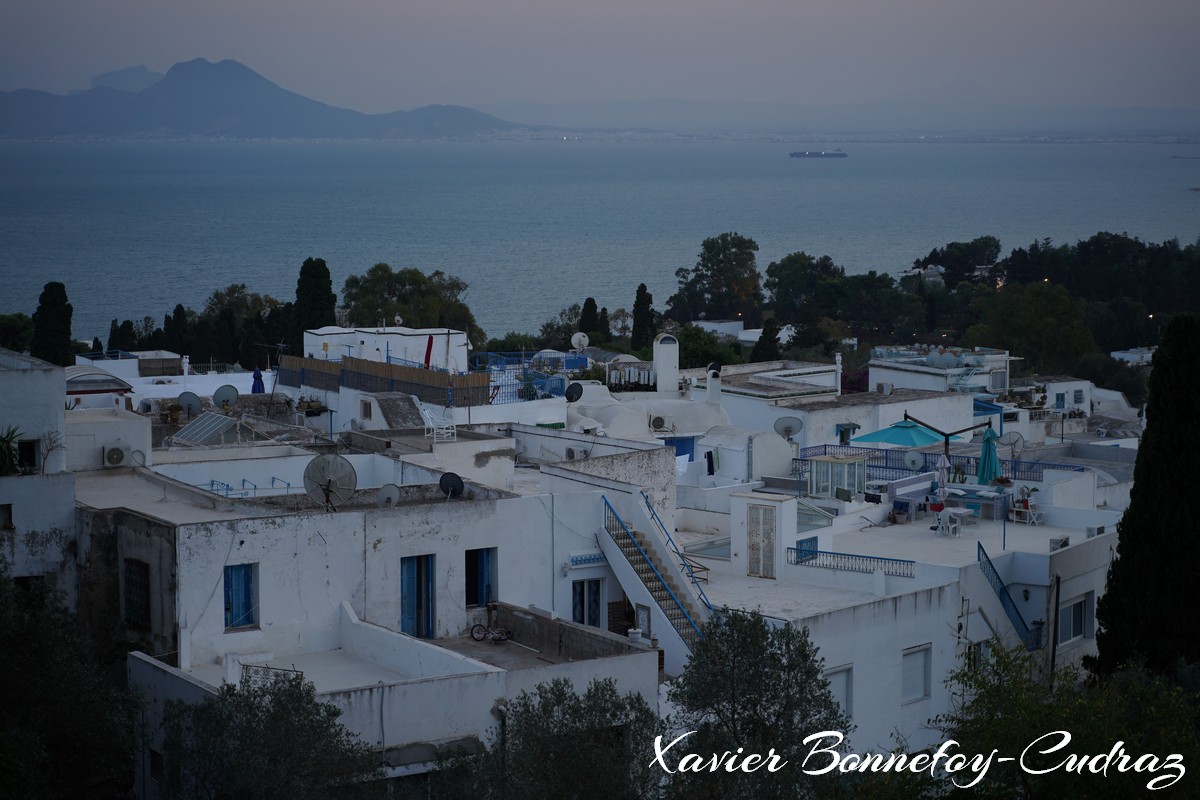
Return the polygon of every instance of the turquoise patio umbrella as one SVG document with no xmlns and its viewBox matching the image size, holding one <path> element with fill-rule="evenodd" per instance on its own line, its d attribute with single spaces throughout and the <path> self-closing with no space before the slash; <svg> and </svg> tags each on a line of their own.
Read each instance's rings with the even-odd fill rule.
<svg viewBox="0 0 1200 800">
<path fill-rule="evenodd" d="M 986 485 L 1001 476 L 1001 468 L 996 446 L 998 435 L 992 428 L 986 428 L 983 434 L 982 447 L 977 469 L 977 484 Z"/>
<path fill-rule="evenodd" d="M 917 448 L 943 443 L 945 439 L 943 435 L 915 422 L 903 420 L 877 431 L 852 438 L 851 442 L 877 443 L 894 445 L 898 447 Z M 954 435 L 953 439 L 960 438 Z"/>
</svg>

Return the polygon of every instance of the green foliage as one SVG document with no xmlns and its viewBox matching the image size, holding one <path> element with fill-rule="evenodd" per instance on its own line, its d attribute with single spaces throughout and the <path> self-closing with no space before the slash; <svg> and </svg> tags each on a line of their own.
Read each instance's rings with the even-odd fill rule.
<svg viewBox="0 0 1200 800">
<path fill-rule="evenodd" d="M 1110 674 L 1125 665 L 1141 659 L 1153 672 L 1164 673 L 1174 670 L 1180 660 L 1200 664 L 1200 617 L 1190 612 L 1172 613 L 1194 607 L 1195 565 L 1200 564 L 1200 544 L 1193 509 L 1179 498 L 1179 482 L 1200 473 L 1200 426 L 1197 422 L 1195 399 L 1200 386 L 1200 315 L 1186 314 L 1173 318 L 1154 357 L 1146 412 L 1147 426 L 1139 446 L 1129 506 L 1118 525 L 1117 558 L 1110 564 L 1106 592 L 1098 603 L 1097 657 L 1088 667 L 1101 674 Z"/>
<path fill-rule="evenodd" d="M 239 686 L 224 684 L 217 695 L 192 704 L 176 700 L 166 702 L 163 715 L 165 783 L 164 798 L 253 798 L 287 800 L 375 796 L 382 787 L 363 782 L 381 777 L 378 753 L 336 722 L 341 710 L 317 700 L 313 684 L 298 676 L 259 685 L 244 682 Z"/>
<path fill-rule="evenodd" d="M 405 326 L 414 328 L 445 327 L 465 331 L 473 347 L 480 350 L 486 342 L 487 335 L 477 324 L 463 297 L 469 286 L 458 278 L 436 270 L 427 276 L 417 268 L 392 269 L 387 263 L 377 263 L 362 276 L 352 275 L 345 281 L 342 292 L 343 306 L 348 312 L 349 324 L 353 326 L 393 326 L 398 315 Z"/>
<path fill-rule="evenodd" d="M 10 314 L 0 314 L 0 347 L 20 353 L 26 352 L 29 348 L 33 335 L 33 322 L 31 317 L 22 313 L 14 313 Z"/>
<path fill-rule="evenodd" d="M 431 796 L 449 800 L 541 800 L 548 797 L 569 800 L 651 800 L 661 794 L 662 771 L 652 765 L 654 737 L 663 734 L 663 724 L 654 710 L 636 693 L 619 696 L 612 678 L 593 680 L 581 696 L 568 680 L 561 678 L 537 685 L 532 693 L 524 692 L 507 706 L 494 747 L 477 756 L 461 756 L 444 762 L 430 778 Z"/>
<path fill-rule="evenodd" d="M 709 319 L 742 319 L 748 327 L 755 327 L 761 321 L 762 289 L 755 254 L 759 249 L 756 242 L 733 232 L 705 239 L 696 263 L 690 270 L 683 268 L 676 271 L 680 289 L 668 301 L 668 316 L 681 323 L 687 323 L 705 316 Z"/>
<path fill-rule="evenodd" d="M 781 323 L 807 327 L 812 327 L 835 306 L 839 285 L 845 277 L 844 269 L 836 265 L 829 256 L 813 257 L 801 251 L 786 256 L 778 262 L 773 262 L 767 267 L 765 286 L 769 303 Z"/>
<path fill-rule="evenodd" d="M 62 594 L 41 587 L 19 588 L 10 577 L 7 563 L 0 556 L 0 674 L 5 677 L 0 683 L 0 795 L 27 800 L 66 797 L 123 797 L 129 782 L 139 704 L 133 696 L 110 685 L 88 654 L 87 646 L 74 630 L 74 622 L 63 606 Z"/>
<path fill-rule="evenodd" d="M 520 333 L 511 330 L 503 337 L 499 339 L 489 339 L 484 347 L 487 352 L 505 353 L 520 352 L 534 353 L 539 350 L 537 338 L 530 334 Z"/>
<path fill-rule="evenodd" d="M 539 348 L 550 348 L 560 350 L 567 350 L 571 348 L 570 340 L 573 334 L 580 330 L 581 305 L 577 303 L 561 310 L 556 316 L 549 319 L 541 326 L 537 340 Z"/>
<path fill-rule="evenodd" d="M 1064 287 L 1048 283 L 1038 283 L 1025 286 L 1006 286 L 997 293 L 986 308 L 983 321 L 967 330 L 965 346 L 987 346 L 1006 350 L 1025 360 L 1025 366 L 1043 374 L 1063 374 L 1070 370 L 1084 354 L 1096 350 L 1095 344 L 1083 321 L 1083 308 L 1072 298 Z"/>
<path fill-rule="evenodd" d="M 695 731 L 677 749 L 676 759 L 689 752 L 709 755 L 743 748 L 746 753 L 767 754 L 772 747 L 790 765 L 779 772 L 675 774 L 673 796 L 754 799 L 815 797 L 827 779 L 805 775 L 798 767 L 807 748 L 801 741 L 810 734 L 828 730 L 848 731 L 851 725 L 830 693 L 827 680 L 823 676 L 823 662 L 805 629 L 771 627 L 761 615 L 725 609 L 706 622 L 703 639 L 696 647 L 682 675 L 671 686 L 668 699 L 680 709 L 680 716 L 671 722 L 681 731 Z"/>
<path fill-rule="evenodd" d="M 1122 392 L 1132 406 L 1139 407 L 1144 403 L 1147 393 L 1146 376 L 1136 368 L 1102 353 L 1086 353 L 1079 361 L 1071 372 L 1072 376 L 1091 381 L 1098 387 Z"/>
<path fill-rule="evenodd" d="M 1077 668 L 1063 667 L 1047 675 L 1040 654 L 1030 654 L 1021 647 L 1008 650 L 995 641 L 989 656 L 978 663 L 962 663 L 946 682 L 959 703 L 953 711 L 933 721 L 946 738 L 958 742 L 958 751 L 971 754 L 998 751 L 984 779 L 969 791 L 971 797 L 1011 800 L 1017 798 L 1073 797 L 1086 798 L 1142 797 L 1149 793 L 1146 785 L 1156 774 L 1118 770 L 1114 763 L 1104 775 L 1088 769 L 1072 771 L 1064 768 L 1037 775 L 1030 772 L 1058 765 L 1070 754 L 1103 756 L 1119 742 L 1132 761 L 1145 753 L 1165 758 L 1171 753 L 1182 754 L 1186 765 L 1194 764 L 1200 753 L 1200 737 L 1196 723 L 1200 700 L 1195 688 L 1154 676 L 1135 664 L 1106 681 L 1084 682 Z M 1054 754 L 1038 752 L 1062 741 L 1055 731 L 1067 731 L 1071 736 L 1070 744 Z M 1020 761 L 999 762 L 999 757 L 1022 758 L 1029 769 L 1022 769 Z M 1040 741 L 1041 745 L 1021 755 L 1031 744 Z"/>
<path fill-rule="evenodd" d="M 581 309 L 578 323 L 579 329 L 590 337 L 596 335 L 599 328 L 599 317 L 597 304 L 593 297 L 587 297 L 584 302 Z"/>
<path fill-rule="evenodd" d="M 639 350 L 651 346 L 657 334 L 657 328 L 653 306 L 653 297 L 647 288 L 645 283 L 640 283 L 637 289 L 632 312 L 632 325 L 630 335 L 630 347 L 634 350 Z"/>
<path fill-rule="evenodd" d="M 9 425 L 0 436 L 0 477 L 15 475 L 20 472 L 18 441 L 20 434 L 19 428 Z"/>
<path fill-rule="evenodd" d="M 324 259 L 308 257 L 302 264 L 297 281 L 295 299 L 292 316 L 292 329 L 288 341 L 288 353 L 300 354 L 303 346 L 303 334 L 305 330 L 315 329 L 336 324 L 336 310 L 337 297 L 333 290 L 331 275 Z"/>
<path fill-rule="evenodd" d="M 749 359 L 750 362 L 761 362 L 778 360 L 781 356 L 779 339 L 780 327 L 777 319 L 772 317 L 765 320 L 761 335 L 751 351 Z"/>
<path fill-rule="evenodd" d="M 943 279 L 948 290 L 952 290 L 961 282 L 971 277 L 976 267 L 994 265 L 1000 255 L 1001 247 L 999 240 L 992 236 L 982 236 L 967 243 L 961 242 L 950 242 L 942 248 L 934 248 L 925 258 L 914 261 L 914 268 L 919 268 L 937 265 L 944 267 Z"/>
<path fill-rule="evenodd" d="M 33 332 L 29 350 L 31 356 L 63 367 L 73 365 L 71 323 L 74 308 L 68 301 L 65 285 L 60 282 L 50 282 L 45 284 L 39 299 L 39 306 L 32 316 Z"/>
<path fill-rule="evenodd" d="M 680 369 L 704 367 L 713 362 L 725 365 L 742 363 L 742 359 L 736 342 L 724 341 L 712 333 L 692 325 L 684 325 L 675 332 L 679 345 Z"/>
</svg>

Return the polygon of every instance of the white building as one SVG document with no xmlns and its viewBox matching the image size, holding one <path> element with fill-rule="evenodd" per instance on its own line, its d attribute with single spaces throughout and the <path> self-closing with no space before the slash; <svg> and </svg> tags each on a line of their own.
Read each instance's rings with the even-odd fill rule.
<svg viewBox="0 0 1200 800">
<path fill-rule="evenodd" d="M 975 394 L 1006 395 L 1010 382 L 1010 364 L 1017 359 L 1006 351 L 979 347 L 972 350 L 956 348 L 937 348 L 926 346 L 907 347 L 876 347 L 869 363 L 869 383 L 872 388 L 884 385 L 944 392 L 953 391 Z"/>
<path fill-rule="evenodd" d="M 37 583 L 48 581 L 65 593 L 69 608 L 77 607 L 77 572 L 73 546 L 75 542 L 74 477 L 67 469 L 66 428 L 64 421 L 65 370 L 38 359 L 0 349 L 0 436 L 5 439 L 16 468 L 14 474 L 0 474 L 0 551 L 8 563 L 9 572 L 18 582 Z"/>
<path fill-rule="evenodd" d="M 466 371 L 469 367 L 469 345 L 466 333 L 448 328 L 415 329 L 399 326 L 372 328 L 346 328 L 334 326 L 304 331 L 302 356 L 322 360 L 337 360 L 347 356 L 386 363 L 393 363 L 452 371 Z"/>
</svg>

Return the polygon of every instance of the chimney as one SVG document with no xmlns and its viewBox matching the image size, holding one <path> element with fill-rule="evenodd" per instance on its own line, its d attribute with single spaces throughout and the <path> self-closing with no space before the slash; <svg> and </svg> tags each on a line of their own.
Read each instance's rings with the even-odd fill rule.
<svg viewBox="0 0 1200 800">
<path fill-rule="evenodd" d="M 656 389 L 659 394 L 676 394 L 679 389 L 679 349 L 678 340 L 671 334 L 663 333 L 656 337 L 653 344 L 653 358 L 657 377 L 656 382 Z"/>
</svg>

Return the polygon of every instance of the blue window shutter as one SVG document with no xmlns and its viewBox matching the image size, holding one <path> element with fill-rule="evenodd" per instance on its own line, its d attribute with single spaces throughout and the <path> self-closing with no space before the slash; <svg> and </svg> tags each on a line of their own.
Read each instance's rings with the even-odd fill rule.
<svg viewBox="0 0 1200 800">
<path fill-rule="evenodd" d="M 256 615 L 254 605 L 253 564 L 243 564 L 224 567 L 225 627 L 230 628 L 253 626 L 256 622 Z"/>
<path fill-rule="evenodd" d="M 481 605 L 498 600 L 495 594 L 492 573 L 495 555 L 494 549 L 486 548 L 479 551 L 478 574 L 478 596 Z"/>
<path fill-rule="evenodd" d="M 410 635 L 416 635 L 417 621 L 416 607 L 417 585 L 417 557 L 406 557 L 401 559 L 401 631 Z"/>
</svg>

